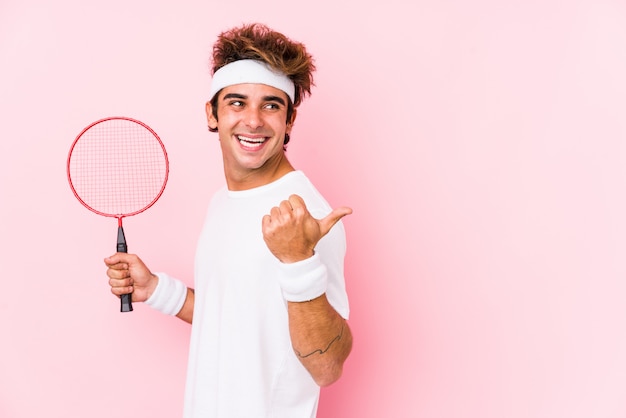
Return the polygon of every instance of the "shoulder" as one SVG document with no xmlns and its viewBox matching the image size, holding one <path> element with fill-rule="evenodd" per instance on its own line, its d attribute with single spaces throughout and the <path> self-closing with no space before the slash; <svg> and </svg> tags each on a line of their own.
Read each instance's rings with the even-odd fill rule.
<svg viewBox="0 0 626 418">
<path fill-rule="evenodd" d="M 296 194 L 302 198 L 307 206 L 307 208 L 312 215 L 319 217 L 326 216 L 332 209 L 326 200 L 308 177 L 301 171 L 295 171 L 290 174 L 290 182 L 288 190 L 289 195 Z"/>
</svg>

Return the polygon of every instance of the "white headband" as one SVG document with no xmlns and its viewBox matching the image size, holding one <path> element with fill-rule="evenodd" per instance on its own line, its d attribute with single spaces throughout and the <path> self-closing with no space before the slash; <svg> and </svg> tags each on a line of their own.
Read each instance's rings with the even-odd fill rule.
<svg viewBox="0 0 626 418">
<path fill-rule="evenodd" d="M 263 84 L 282 90 L 287 94 L 293 104 L 295 93 L 295 85 L 287 76 L 279 72 L 274 71 L 266 64 L 260 61 L 254 60 L 239 60 L 228 64 L 218 69 L 214 74 L 209 95 L 211 99 L 217 92 L 226 87 L 233 85 L 246 83 Z"/>
</svg>

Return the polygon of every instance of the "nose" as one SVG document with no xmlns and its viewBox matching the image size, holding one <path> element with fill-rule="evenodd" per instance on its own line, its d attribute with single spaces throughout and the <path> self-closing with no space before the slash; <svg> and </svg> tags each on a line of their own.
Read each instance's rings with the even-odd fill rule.
<svg viewBox="0 0 626 418">
<path fill-rule="evenodd" d="M 258 109 L 251 106 L 246 108 L 244 115 L 244 122 L 248 127 L 252 129 L 256 129 L 263 126 L 263 120 L 262 115 L 259 109 Z"/>
</svg>

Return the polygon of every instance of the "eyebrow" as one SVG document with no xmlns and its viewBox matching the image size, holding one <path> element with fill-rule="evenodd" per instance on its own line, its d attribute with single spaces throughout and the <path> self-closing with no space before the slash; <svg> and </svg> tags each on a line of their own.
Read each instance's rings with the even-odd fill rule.
<svg viewBox="0 0 626 418">
<path fill-rule="evenodd" d="M 286 107 L 286 103 L 284 99 L 278 96 L 270 95 L 268 96 L 264 96 L 263 99 L 265 101 L 270 101 L 277 102 Z M 223 100 L 232 99 L 246 99 L 249 97 L 247 96 L 242 94 L 234 93 L 227 93 L 223 98 Z"/>
</svg>

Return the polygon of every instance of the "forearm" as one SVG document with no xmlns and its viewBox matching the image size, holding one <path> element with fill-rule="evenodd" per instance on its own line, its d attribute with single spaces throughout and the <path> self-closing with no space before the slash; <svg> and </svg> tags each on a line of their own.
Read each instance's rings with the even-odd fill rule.
<svg viewBox="0 0 626 418">
<path fill-rule="evenodd" d="M 195 301 L 195 293 L 193 288 L 187 288 L 187 293 L 185 301 L 182 308 L 176 316 L 180 319 L 186 322 L 191 324 L 193 320 L 193 313 Z"/>
<path fill-rule="evenodd" d="M 343 370 L 343 365 L 352 348 L 352 335 L 346 320 L 340 316 L 329 303 L 325 294 L 321 296 L 308 302 L 288 302 L 289 326 L 293 349 L 301 362 L 309 372 L 318 385 L 327 386 L 339 379 Z"/>
</svg>

